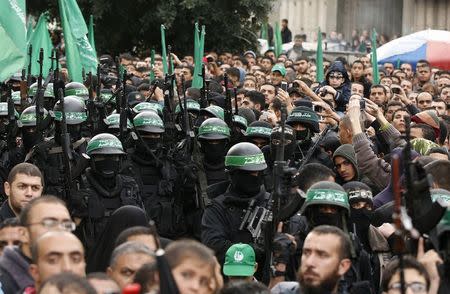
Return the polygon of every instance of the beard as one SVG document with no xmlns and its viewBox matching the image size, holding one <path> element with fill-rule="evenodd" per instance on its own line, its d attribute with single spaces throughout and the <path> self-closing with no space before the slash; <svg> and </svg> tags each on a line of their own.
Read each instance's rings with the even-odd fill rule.
<svg viewBox="0 0 450 294">
<path fill-rule="evenodd" d="M 340 277 L 338 273 L 338 269 L 334 269 L 336 270 L 331 273 L 325 277 L 321 280 L 319 285 L 315 285 L 311 284 L 308 280 L 306 280 L 303 273 L 301 271 L 299 274 L 299 282 L 302 294 L 323 294 L 332 293 L 333 291 L 336 287 L 341 277 Z"/>
</svg>

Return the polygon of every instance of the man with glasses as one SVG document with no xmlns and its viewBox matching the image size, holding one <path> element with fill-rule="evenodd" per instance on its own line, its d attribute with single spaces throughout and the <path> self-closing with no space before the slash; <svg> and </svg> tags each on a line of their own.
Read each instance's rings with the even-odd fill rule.
<svg viewBox="0 0 450 294">
<path fill-rule="evenodd" d="M 30 272 L 35 282 L 35 290 L 39 292 L 42 283 L 53 276 L 63 272 L 70 272 L 76 275 L 83 277 L 85 276 L 85 269 L 86 265 L 84 257 L 84 249 L 79 239 L 74 235 L 67 231 L 52 231 L 44 234 L 36 240 L 32 247 L 32 263 L 30 266 Z M 66 230 L 71 227 L 70 222 L 63 221 L 58 224 L 54 219 L 53 225 Z M 46 223 L 49 225 L 50 223 L 47 219 Z"/>
<path fill-rule="evenodd" d="M 75 230 L 76 225 L 71 219 L 64 202 L 55 196 L 44 196 L 33 199 L 22 210 L 19 217 L 21 225 L 26 228 L 29 238 L 29 242 L 24 243 L 18 248 L 6 248 L 0 260 L 0 277 L 1 289 L 5 293 L 15 293 L 26 288 L 34 285 L 33 279 L 29 272 L 29 266 L 32 257 L 31 248 L 41 236 L 50 231 L 65 231 L 70 232 Z"/>
<path fill-rule="evenodd" d="M 43 190 L 44 184 L 42 173 L 35 165 L 28 163 L 20 163 L 13 168 L 10 172 L 7 180 L 4 184 L 4 190 L 8 199 L 4 201 L 0 209 L 0 221 L 10 218 L 18 217 L 22 209 L 33 199 L 41 196 Z"/>
<path fill-rule="evenodd" d="M 425 267 L 413 257 L 405 256 L 403 259 L 403 265 L 401 269 L 399 259 L 397 259 L 391 262 L 385 269 L 382 284 L 381 283 L 383 293 L 390 294 L 398 294 L 402 293 L 402 286 L 400 278 L 400 271 L 403 270 L 405 284 L 404 285 L 406 293 L 423 294 L 431 293 L 430 291 L 430 277 Z"/>
</svg>

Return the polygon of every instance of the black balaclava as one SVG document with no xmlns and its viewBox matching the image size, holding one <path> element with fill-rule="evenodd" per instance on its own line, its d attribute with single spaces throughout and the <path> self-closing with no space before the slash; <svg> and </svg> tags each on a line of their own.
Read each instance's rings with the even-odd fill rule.
<svg viewBox="0 0 450 294">
<path fill-rule="evenodd" d="M 75 124 L 71 125 L 67 125 L 67 131 L 70 137 L 70 140 L 72 143 L 81 139 L 81 124 Z M 56 123 L 55 124 L 55 141 L 59 142 L 60 143 L 62 132 L 61 128 L 61 124 L 62 123 L 58 122 Z"/>
<path fill-rule="evenodd" d="M 263 177 L 259 172 L 257 176 L 251 174 L 251 172 L 247 171 L 237 170 L 230 173 L 231 183 L 233 189 L 243 198 L 248 198 L 252 197 L 256 195 L 260 192 L 263 181 Z"/>
<path fill-rule="evenodd" d="M 114 178 L 118 175 L 121 165 L 121 159 L 119 155 L 93 155 L 91 159 L 91 163 L 92 169 L 97 176 L 99 176 L 98 180 L 102 185 L 107 184 L 104 186 L 110 186 L 115 184 Z M 98 160 L 101 156 L 102 160 Z"/>
<path fill-rule="evenodd" d="M 24 128 L 23 130 L 22 128 L 22 139 L 25 150 L 27 151 L 31 150 L 31 148 L 37 144 L 43 141 L 43 136 L 41 132 L 37 132 L 36 128 L 34 132 L 29 132 L 28 129 Z"/>
<path fill-rule="evenodd" d="M 369 245 L 369 241 L 368 236 L 369 228 L 372 216 L 372 211 L 366 208 L 355 209 L 351 207 L 350 220 L 351 226 L 350 230 L 353 231 L 353 227 L 356 231 L 355 232 L 363 244 L 368 247 Z"/>
<path fill-rule="evenodd" d="M 81 124 L 74 124 L 72 125 L 67 125 L 67 130 L 70 135 L 71 141 L 73 142 L 77 141 L 81 139 Z"/>
<path fill-rule="evenodd" d="M 227 144 L 226 140 L 220 140 L 220 142 L 216 144 L 213 144 L 206 140 L 201 141 L 201 150 L 204 155 L 205 161 L 210 164 L 214 164 L 223 163 L 224 161 L 227 150 Z"/>
<path fill-rule="evenodd" d="M 319 207 L 315 206 L 311 208 L 311 212 L 307 214 L 308 221 L 311 223 L 312 227 L 315 227 L 321 225 L 328 225 L 337 227 L 343 229 L 343 218 L 341 209 L 338 209 L 336 213 L 328 213 L 320 212 Z"/>
<path fill-rule="evenodd" d="M 284 148 L 284 160 L 287 161 L 292 158 L 293 155 L 295 151 L 295 135 L 294 131 L 290 126 L 286 125 L 285 130 L 285 143 L 286 141 Z M 274 144 L 273 140 L 281 140 L 281 128 L 279 128 L 275 131 L 273 131 L 270 137 L 270 152 L 273 162 L 275 158 L 277 151 L 277 145 Z M 288 145 L 286 143 L 289 141 Z"/>
<path fill-rule="evenodd" d="M 158 138 L 154 138 L 146 137 L 142 136 L 146 134 L 147 133 L 141 133 L 141 135 L 142 140 L 138 140 L 136 144 L 136 148 L 139 152 L 143 154 L 147 154 L 149 153 L 146 147 L 147 147 L 153 152 L 155 152 L 163 146 L 162 143 L 162 135 Z"/>
<path fill-rule="evenodd" d="M 311 138 L 311 130 L 308 128 L 304 129 L 306 130 L 296 130 L 296 140 L 301 142 L 306 140 L 310 140 Z"/>
</svg>

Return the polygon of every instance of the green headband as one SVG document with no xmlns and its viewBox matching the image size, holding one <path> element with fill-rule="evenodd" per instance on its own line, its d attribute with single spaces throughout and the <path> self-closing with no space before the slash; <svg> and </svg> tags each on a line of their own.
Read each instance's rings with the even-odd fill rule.
<svg viewBox="0 0 450 294">
<path fill-rule="evenodd" d="M 123 148 L 121 142 L 118 140 L 104 139 L 100 139 L 98 140 L 92 141 L 88 144 L 86 152 L 88 154 L 93 151 L 102 148 L 118 148 L 122 150 L 123 150 Z"/>
<path fill-rule="evenodd" d="M 240 156 L 236 156 L 230 155 L 225 157 L 225 166 L 233 166 L 240 167 L 248 165 L 259 164 L 265 164 L 265 159 L 263 153 L 261 153 L 254 155 Z"/>
<path fill-rule="evenodd" d="M 272 129 L 264 127 L 248 127 L 246 131 L 247 133 L 247 135 L 259 135 L 270 136 L 272 132 Z"/>
<path fill-rule="evenodd" d="M 349 207 L 349 205 L 348 198 L 346 193 L 342 191 L 330 189 L 310 189 L 307 193 L 306 198 L 306 202 L 316 202 L 321 201 L 339 204 Z"/>
<path fill-rule="evenodd" d="M 205 125 L 206 126 L 201 126 L 199 129 L 199 135 L 214 133 L 215 134 L 222 134 L 228 137 L 230 136 L 230 131 L 228 127 L 223 126 Z"/>
<path fill-rule="evenodd" d="M 136 127 L 141 126 L 154 126 L 164 128 L 164 125 L 161 119 L 157 119 L 152 117 L 140 117 L 134 119 L 134 124 Z"/>
<path fill-rule="evenodd" d="M 67 112 L 65 113 L 66 117 L 66 120 L 80 120 L 84 122 L 87 118 L 87 114 L 84 112 Z M 62 121 L 62 112 L 60 111 L 54 111 L 55 119 L 57 121 Z"/>
</svg>

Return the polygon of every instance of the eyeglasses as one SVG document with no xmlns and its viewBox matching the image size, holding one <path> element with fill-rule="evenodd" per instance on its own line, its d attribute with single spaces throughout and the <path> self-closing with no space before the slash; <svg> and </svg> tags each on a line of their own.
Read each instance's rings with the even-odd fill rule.
<svg viewBox="0 0 450 294">
<path fill-rule="evenodd" d="M 59 228 L 65 231 L 73 232 L 76 228 L 76 224 L 70 220 L 65 220 L 61 221 L 53 218 L 45 218 L 39 222 L 33 223 L 28 224 L 28 226 L 37 225 L 41 225 L 46 228 L 49 229 L 54 229 Z"/>
<path fill-rule="evenodd" d="M 329 79 L 341 79 L 344 77 L 341 75 L 331 75 L 330 74 Z"/>
<path fill-rule="evenodd" d="M 419 282 L 411 282 L 413 283 L 409 283 L 405 284 L 405 289 L 407 289 L 409 288 L 412 292 L 416 294 L 425 293 L 427 292 L 427 288 L 426 284 Z M 392 284 L 389 288 L 389 290 L 393 290 L 399 293 L 400 293 L 401 289 L 401 285 L 402 286 L 400 282 L 399 282 Z"/>
</svg>

